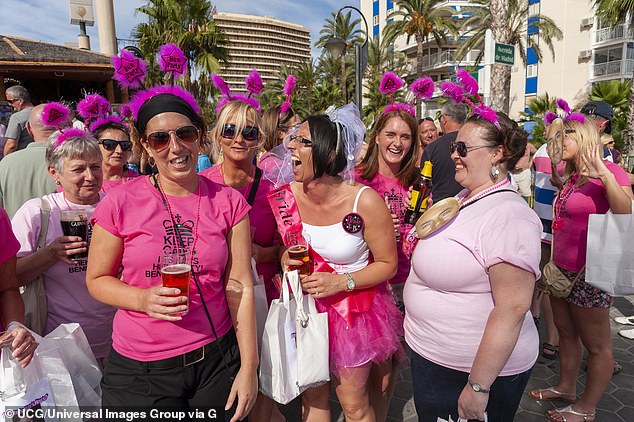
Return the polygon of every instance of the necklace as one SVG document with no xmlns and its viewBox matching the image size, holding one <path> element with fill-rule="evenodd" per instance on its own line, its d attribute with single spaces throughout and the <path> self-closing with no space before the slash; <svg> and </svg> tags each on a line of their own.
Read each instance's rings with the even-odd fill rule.
<svg viewBox="0 0 634 422">
<path fill-rule="evenodd" d="M 458 200 L 460 203 L 461 208 L 466 206 L 478 200 L 487 195 L 491 192 L 506 185 L 511 183 L 506 178 L 498 183 L 483 190 L 472 197 L 468 199 L 465 199 L 470 192 L 466 192 L 459 197 Z"/>
<path fill-rule="evenodd" d="M 555 201 L 554 208 L 554 220 L 552 224 L 554 230 L 561 229 L 565 220 L 569 216 L 566 205 L 569 199 L 576 189 L 579 176 L 579 174 L 575 173 L 566 181 Z"/>
<path fill-rule="evenodd" d="M 254 178 L 255 166 L 251 166 L 248 172 L 248 182 L 244 187 L 238 188 L 235 187 L 227 183 L 226 178 L 225 180 L 224 164 L 224 160 L 219 166 L 220 173 L 224 184 L 233 188 L 241 192 L 243 191 L 248 192 L 249 188 L 253 183 Z"/>
<path fill-rule="evenodd" d="M 174 219 L 170 204 L 167 198 L 161 185 L 160 178 L 160 174 L 157 178 L 154 174 L 154 179 L 162 199 L 165 207 L 169 215 L 175 230 L 180 247 L 185 248 L 185 246 L 180 235 L 179 227 Z M 198 197 L 197 202 L 197 208 L 194 225 L 194 240 L 190 252 L 190 262 L 193 262 L 193 256 L 195 248 L 198 238 L 198 232 L 200 212 L 201 198 L 202 195 L 200 193 L 202 183 L 199 177 L 196 193 Z"/>
</svg>

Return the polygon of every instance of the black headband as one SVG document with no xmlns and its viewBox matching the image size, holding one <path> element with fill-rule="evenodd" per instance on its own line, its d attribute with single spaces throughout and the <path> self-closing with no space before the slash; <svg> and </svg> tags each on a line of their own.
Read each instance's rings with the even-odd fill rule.
<svg viewBox="0 0 634 422">
<path fill-rule="evenodd" d="M 150 119 L 159 114 L 169 112 L 175 112 L 183 115 L 189 118 L 195 125 L 200 126 L 202 122 L 201 118 L 197 115 L 189 104 L 184 100 L 176 95 L 168 94 L 158 94 L 144 103 L 139 110 L 135 125 L 137 131 L 141 134 L 143 134 Z"/>
</svg>

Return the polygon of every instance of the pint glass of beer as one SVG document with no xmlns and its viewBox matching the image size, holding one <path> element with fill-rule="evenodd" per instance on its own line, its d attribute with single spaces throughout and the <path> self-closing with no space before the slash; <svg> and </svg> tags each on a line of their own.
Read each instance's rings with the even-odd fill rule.
<svg viewBox="0 0 634 422">
<path fill-rule="evenodd" d="M 60 218 L 62 229 L 64 236 L 77 236 L 82 238 L 82 241 L 86 242 L 88 233 L 88 224 L 86 212 L 83 210 L 62 210 L 60 213 Z M 69 256 L 69 259 L 74 260 L 84 259 L 87 258 L 88 253 L 87 250 L 85 252 L 74 254 Z"/>
<path fill-rule="evenodd" d="M 299 266 L 289 266 L 289 271 L 297 269 L 299 274 L 308 275 L 313 273 L 313 263 L 310 254 L 310 238 L 308 234 L 300 232 L 291 232 L 286 234 L 285 239 L 285 244 L 288 248 L 289 258 L 295 260 L 301 261 L 304 263 Z"/>
<path fill-rule="evenodd" d="M 189 307 L 189 291 L 191 268 L 189 250 L 185 249 L 179 249 L 179 250 L 163 254 L 161 258 L 161 269 L 162 287 L 178 288 L 181 292 L 174 296 L 183 296 L 188 299 L 186 303 Z M 187 314 L 188 310 L 181 312 L 175 312 L 170 315 L 177 316 L 183 316 Z"/>
</svg>

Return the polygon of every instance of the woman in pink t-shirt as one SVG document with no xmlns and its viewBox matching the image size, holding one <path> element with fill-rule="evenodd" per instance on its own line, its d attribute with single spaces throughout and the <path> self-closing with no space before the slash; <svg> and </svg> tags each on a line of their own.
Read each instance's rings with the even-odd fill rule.
<svg viewBox="0 0 634 422">
<path fill-rule="evenodd" d="M 37 347 L 37 343 L 31 334 L 22 324 L 24 320 L 24 304 L 18 288 L 16 273 L 16 254 L 20 246 L 12 231 L 9 219 L 4 209 L 0 208 L 0 247 L 0 347 L 9 347 L 13 349 L 12 355 L 20 363 L 22 367 L 26 367 L 30 362 Z M 6 326 L 6 332 L 3 331 Z"/>
<path fill-rule="evenodd" d="M 224 105 L 218 114 L 216 124 L 210 135 L 212 141 L 219 145 L 222 159 L 220 163 L 200 173 L 202 175 L 217 183 L 234 188 L 246 199 L 252 207 L 249 213 L 252 239 L 252 253 L 258 274 L 263 277 L 268 301 L 279 298 L 279 290 L 272 281 L 273 277 L 279 270 L 279 246 L 276 222 L 266 196 L 274 189 L 274 185 L 262 175 L 262 171 L 253 162 L 262 140 L 261 120 L 257 110 L 251 104 L 241 101 L 231 101 Z M 273 400 L 259 393 L 256 404 L 249 417 L 255 421 L 283 420 L 282 414 L 276 410 L 274 418 L 272 412 L 276 409 Z"/>
<path fill-rule="evenodd" d="M 205 125 L 195 100 L 191 94 L 176 86 L 162 86 L 138 92 L 130 104 L 134 120 L 133 136 L 143 155 L 156 163 L 158 174 L 133 180 L 123 189 L 112 189 L 92 216 L 95 227 L 89 257 L 88 287 L 94 298 L 118 308 L 113 324 L 113 348 L 109 355 L 102 384 L 104 406 L 166 406 L 183 409 L 210 407 L 217 409 L 230 408 L 238 399 L 232 421 L 244 418 L 252 407 L 257 391 L 256 371 L 258 363 L 250 254 L 249 205 L 237 192 L 196 174 L 199 143 L 204 142 Z M 168 253 L 182 253 L 189 262 L 188 296 L 182 296 L 179 288 L 163 287 L 161 269 Z"/>
<path fill-rule="evenodd" d="M 632 190 L 625 172 L 615 164 L 603 160 L 597 131 L 591 122 L 580 123 L 575 121 L 564 120 L 564 130 L 563 159 L 566 163 L 565 182 L 554 203 L 553 240 L 553 261 L 570 281 L 577 279 L 570 295 L 565 299 L 550 297 L 555 323 L 559 332 L 560 362 L 560 380 L 553 387 L 531 391 L 528 395 L 537 400 L 558 400 L 574 403 L 567 407 L 549 411 L 547 416 L 550 421 L 594 420 L 597 404 L 610 381 L 613 370 L 612 342 L 609 319 L 609 309 L 612 302 L 611 296 L 585 282 L 585 270 L 588 223 L 590 214 L 604 214 L 609 211 L 619 215 L 631 213 Z M 581 343 L 588 350 L 587 367 L 587 382 L 580 400 L 576 400 L 577 376 L 581 361 Z"/>
<path fill-rule="evenodd" d="M 412 269 L 404 288 L 405 316 L 405 340 L 412 349 L 411 364 L 415 405 L 421 422 L 436 422 L 437 418 L 458 420 L 458 418 L 484 420 L 485 411 L 490 422 L 512 421 L 538 355 L 539 341 L 537 331 L 529 311 L 535 282 L 539 275 L 541 223 L 538 217 L 512 187 L 507 179 L 508 170 L 513 168 L 524 153 L 528 136 L 503 113 L 497 113 L 497 125 L 476 115 L 470 118 L 460 130 L 455 141 L 450 145 L 451 157 L 456 167 L 456 181 L 466 188 L 456 197 L 461 204 L 459 213 L 443 227 L 421 239 L 412 254 Z"/>
<path fill-rule="evenodd" d="M 121 185 L 139 176 L 137 172 L 127 168 L 128 161 L 132 152 L 132 144 L 128 127 L 117 117 L 112 116 L 107 118 L 99 119 L 90 125 L 90 130 L 98 140 L 103 158 L 102 164 L 103 176 L 102 192 L 105 193 L 114 187 Z"/>
<path fill-rule="evenodd" d="M 356 169 L 355 179 L 359 182 L 371 187 L 383 198 L 388 206 L 393 217 L 397 236 L 398 269 L 396 275 L 389 281 L 397 294 L 397 301 L 402 302 L 402 289 L 410 268 L 410 259 L 402 250 L 402 242 L 411 227 L 404 223 L 406 208 L 404 200 L 407 196 L 408 188 L 416 181 L 417 171 L 417 160 L 420 144 L 417 140 L 417 127 L 415 118 L 407 111 L 400 109 L 396 109 L 380 115 L 368 140 L 368 149 L 363 159 Z"/>
<path fill-rule="evenodd" d="M 48 313 L 43 335 L 48 334 L 62 323 L 80 323 L 96 358 L 101 362 L 107 355 L 111 346 L 112 321 L 115 310 L 110 306 L 101 303 L 92 298 L 86 286 L 87 254 L 92 228 L 87 222 L 100 200 L 100 190 L 102 181 L 101 154 L 96 140 L 91 134 L 80 129 L 66 128 L 61 132 L 57 132 L 49 138 L 46 154 L 48 169 L 53 180 L 61 187 L 61 191 L 27 201 L 12 218 L 13 229 L 20 243 L 20 249 L 17 254 L 17 274 L 20 284 L 26 285 L 41 275 L 46 291 Z M 62 226 L 62 214 L 65 210 L 83 212 L 84 218 L 70 220 L 82 223 L 87 237 L 65 235 Z M 51 208 L 46 229 L 42 225 L 42 206 Z M 44 247 L 37 246 L 41 235 L 45 235 Z"/>
</svg>

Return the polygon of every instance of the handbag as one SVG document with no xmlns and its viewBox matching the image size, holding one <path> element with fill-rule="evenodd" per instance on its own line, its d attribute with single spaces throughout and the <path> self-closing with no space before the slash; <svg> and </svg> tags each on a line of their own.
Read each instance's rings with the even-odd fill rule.
<svg viewBox="0 0 634 422">
<path fill-rule="evenodd" d="M 634 245 L 632 241 L 634 234 L 634 218 L 632 214 L 615 214 L 609 212 L 605 214 L 590 215 L 588 227 L 586 274 L 586 282 L 595 287 L 613 296 L 624 296 L 634 294 Z"/>
<path fill-rule="evenodd" d="M 257 340 L 258 350 L 262 351 L 262 339 L 268 312 L 268 303 L 266 295 L 266 290 L 263 277 L 257 273 L 255 258 L 251 258 L 251 264 L 254 281 L 253 287 L 254 291 L 254 297 L 256 316 Z"/>
<path fill-rule="evenodd" d="M 25 325 L 34 332 L 42 336 L 46 328 L 48 312 L 46 292 L 42 274 L 40 275 L 30 283 L 20 288 L 25 310 Z M 40 207 L 41 209 L 40 213 L 41 225 L 36 248 L 38 250 L 46 246 L 46 239 L 48 231 L 49 221 L 51 209 L 47 199 L 40 198 L 41 203 Z"/>
<path fill-rule="evenodd" d="M 330 381 L 329 366 L 328 317 L 326 313 L 317 313 L 313 298 L 302 294 L 297 269 L 283 274 L 281 298 L 272 301 L 266 321 L 262 342 L 262 349 L 259 375 L 261 392 L 281 404 L 287 404 L 308 388 Z M 289 284 L 294 296 L 295 301 L 290 298 Z"/>
</svg>

